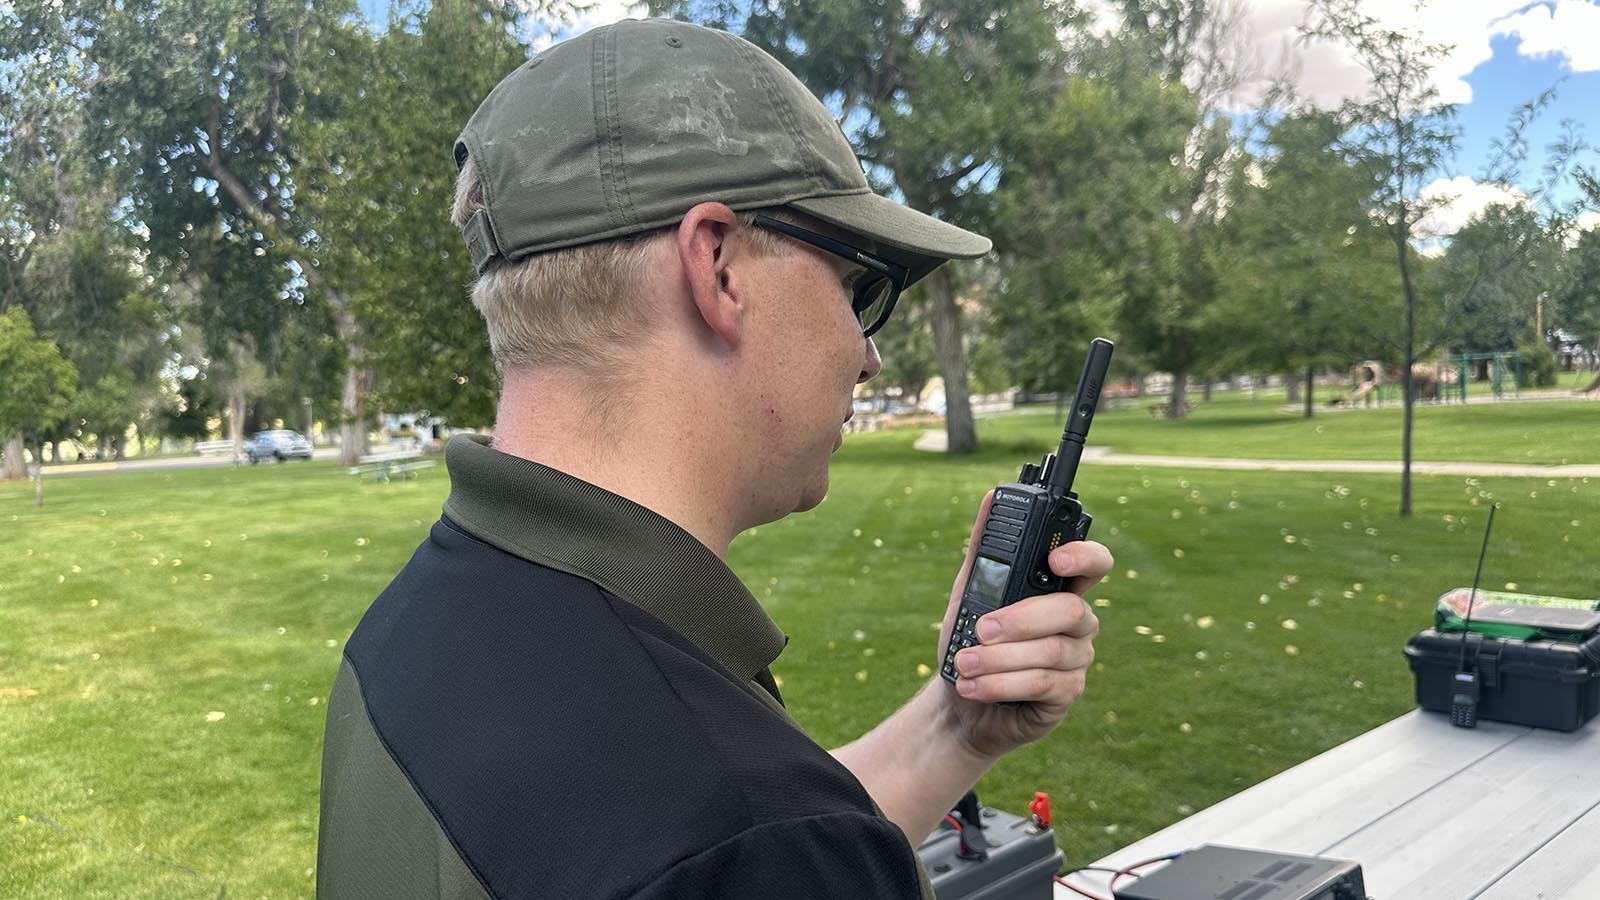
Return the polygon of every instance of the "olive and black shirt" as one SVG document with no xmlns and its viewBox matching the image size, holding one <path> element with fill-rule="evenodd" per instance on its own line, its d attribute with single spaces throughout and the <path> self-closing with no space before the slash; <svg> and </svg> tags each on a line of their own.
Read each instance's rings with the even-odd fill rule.
<svg viewBox="0 0 1600 900">
<path fill-rule="evenodd" d="M 440 521 L 391 585 L 372 604 L 348 642 L 330 699 L 323 762 L 317 886 L 323 900 L 426 898 L 779 898 L 932 898 L 925 875 L 904 833 L 880 815 L 860 782 L 788 717 L 769 667 L 787 640 L 732 571 L 693 536 L 652 511 L 566 474 L 492 449 L 479 440 L 456 438 L 446 449 L 452 487 Z"/>
</svg>

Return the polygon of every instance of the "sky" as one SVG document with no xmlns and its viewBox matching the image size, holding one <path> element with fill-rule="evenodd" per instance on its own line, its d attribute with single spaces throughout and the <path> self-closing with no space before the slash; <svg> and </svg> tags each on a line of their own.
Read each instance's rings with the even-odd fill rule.
<svg viewBox="0 0 1600 900">
<path fill-rule="evenodd" d="M 1480 183 L 1493 155 L 1493 146 L 1518 108 L 1554 86 L 1557 97 L 1527 132 L 1533 152 L 1518 181 L 1524 191 L 1533 189 L 1546 156 L 1543 149 L 1560 135 L 1564 119 L 1579 123 L 1586 138 L 1600 145 L 1600 0 L 1436 0 L 1420 5 L 1404 0 L 1360 0 L 1363 10 L 1386 25 L 1414 31 L 1430 42 L 1454 47 L 1433 71 L 1441 100 L 1458 104 L 1459 151 L 1453 164 L 1422 189 L 1425 195 L 1451 201 L 1424 224 L 1424 230 L 1441 235 L 1451 234 L 1483 205 L 1508 198 L 1502 190 Z M 1242 6 L 1235 35 L 1264 75 L 1280 70 L 1287 60 L 1301 95 L 1328 107 L 1366 91 L 1366 81 L 1349 50 L 1332 44 L 1310 45 L 1296 41 L 1297 29 L 1306 16 L 1305 0 L 1238 0 Z M 586 11 L 552 29 L 568 35 L 628 16 L 627 0 L 591 0 Z M 381 16 L 387 0 L 361 0 L 369 15 Z M 1079 0 L 1091 10 L 1109 8 L 1110 0 Z M 1591 213 L 1579 221 L 1588 228 L 1600 224 L 1600 213 Z M 1570 200 L 1577 194 L 1570 186 L 1556 194 L 1558 200 Z M 1102 13 L 1101 26 L 1115 24 Z"/>
<path fill-rule="evenodd" d="M 1422 191 L 1426 195 L 1456 200 L 1426 225 L 1435 234 L 1452 234 L 1473 213 L 1507 194 L 1481 181 L 1494 154 L 1494 144 L 1519 108 L 1554 86 L 1557 96 L 1526 133 L 1533 151 L 1518 183 L 1527 191 L 1534 187 L 1547 154 L 1543 150 L 1561 134 L 1563 119 L 1580 124 L 1588 140 L 1600 143 L 1600 0 L 1438 0 L 1425 4 L 1361 0 L 1362 10 L 1388 26 L 1419 33 L 1427 42 L 1452 46 L 1432 74 L 1441 101 L 1457 104 L 1460 142 L 1455 162 Z M 1368 84 L 1351 51 L 1333 44 L 1307 44 L 1296 40 L 1298 26 L 1306 17 L 1304 0 L 1247 0 L 1238 30 L 1266 71 L 1280 66 L 1287 53 L 1297 74 L 1293 78 L 1301 94 L 1321 106 L 1331 106 L 1364 93 Z M 1556 194 L 1560 200 L 1571 200 L 1576 193 L 1570 186 Z M 1590 214 L 1584 225 L 1600 224 L 1600 214 Z"/>
</svg>

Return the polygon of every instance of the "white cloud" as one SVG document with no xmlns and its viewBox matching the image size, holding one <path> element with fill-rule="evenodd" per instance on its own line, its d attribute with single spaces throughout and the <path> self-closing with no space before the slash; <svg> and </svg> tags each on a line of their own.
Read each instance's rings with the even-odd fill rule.
<svg viewBox="0 0 1600 900">
<path fill-rule="evenodd" d="M 1577 215 L 1566 229 L 1563 238 L 1565 246 L 1569 249 L 1575 247 L 1585 232 L 1595 231 L 1600 228 L 1600 211 L 1586 211 Z"/>
<path fill-rule="evenodd" d="M 1388 0 L 1362 0 L 1362 8 L 1383 26 L 1417 35 L 1428 43 L 1451 47 L 1433 68 L 1433 84 L 1442 102 L 1465 104 L 1473 99 L 1467 76 L 1493 56 L 1491 39 L 1502 34 L 1517 37 L 1519 53 L 1528 56 L 1561 55 L 1575 71 L 1600 70 L 1600 0 L 1435 0 L 1420 6 Z M 1345 99 L 1366 95 L 1370 82 L 1351 49 L 1331 41 L 1300 42 L 1299 29 L 1308 18 L 1308 0 L 1241 0 L 1244 6 L 1235 37 L 1255 70 L 1230 104 L 1245 109 L 1257 100 L 1271 77 L 1287 71 L 1303 97 L 1321 108 L 1335 106 Z M 1118 16 L 1110 0 L 1086 0 L 1085 5 L 1096 19 L 1095 31 L 1104 32 L 1114 28 Z"/>
<path fill-rule="evenodd" d="M 1555 0 L 1535 4 L 1526 10 L 1499 21 L 1495 28 L 1495 33 L 1513 35 L 1519 38 L 1518 50 L 1522 55 L 1536 57 L 1555 55 L 1564 57 L 1573 72 L 1600 71 L 1600 3 L 1589 0 Z"/>
<path fill-rule="evenodd" d="M 1434 65 L 1433 84 L 1443 103 L 1468 103 L 1473 98 L 1467 75 L 1492 57 L 1491 38 L 1502 30 L 1496 23 L 1526 8 L 1528 0 L 1453 0 L 1420 6 L 1376 0 L 1364 0 L 1363 9 L 1384 27 L 1416 35 L 1426 42 L 1451 48 Z M 1258 0 L 1252 6 L 1246 25 L 1259 48 L 1292 47 L 1292 62 L 1299 71 L 1294 80 L 1304 96 L 1317 105 L 1327 107 L 1367 93 L 1370 82 L 1351 49 L 1333 41 L 1298 43 L 1298 28 L 1307 18 L 1308 4 L 1302 0 Z"/>
<path fill-rule="evenodd" d="M 1417 224 L 1413 234 L 1422 240 L 1445 238 L 1455 234 L 1472 218 L 1490 205 L 1505 204 L 1527 205 L 1529 197 L 1521 191 L 1475 181 L 1467 176 L 1458 176 L 1448 179 L 1438 179 L 1423 187 L 1418 194 L 1425 203 L 1435 204 Z"/>
<path fill-rule="evenodd" d="M 580 35 L 594 28 L 629 18 L 644 18 L 646 12 L 641 0 L 592 0 L 572 9 L 559 4 L 553 5 L 558 15 L 547 18 L 541 18 L 536 27 L 537 33 L 530 36 L 533 51 L 539 52 L 558 42 Z"/>
</svg>

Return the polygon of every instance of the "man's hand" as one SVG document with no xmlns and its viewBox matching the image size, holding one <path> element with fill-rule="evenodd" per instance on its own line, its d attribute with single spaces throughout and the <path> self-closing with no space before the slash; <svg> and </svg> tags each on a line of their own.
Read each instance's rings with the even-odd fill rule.
<svg viewBox="0 0 1600 900">
<path fill-rule="evenodd" d="M 1084 690 L 1086 672 L 1094 657 L 1092 641 L 1100 626 L 1082 595 L 1101 580 L 1114 565 L 1110 552 L 1100 543 L 1085 541 L 1063 545 L 1050 553 L 1049 566 L 1056 575 L 1069 578 L 1067 592 L 1033 596 L 983 616 L 976 627 L 980 644 L 960 651 L 954 660 L 960 677 L 956 686 L 936 678 L 946 715 L 971 750 L 979 756 L 994 759 L 1053 730 Z M 982 502 L 963 565 L 955 581 L 941 631 L 936 659 L 942 659 L 952 632 L 963 589 L 975 560 L 976 549 L 992 500 L 992 491 Z M 1004 700 L 1022 703 L 1011 709 L 996 705 Z"/>
</svg>

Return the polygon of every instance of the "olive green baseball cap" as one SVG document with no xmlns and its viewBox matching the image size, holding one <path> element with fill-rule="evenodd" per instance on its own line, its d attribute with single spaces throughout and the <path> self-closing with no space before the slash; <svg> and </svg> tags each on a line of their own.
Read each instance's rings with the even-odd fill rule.
<svg viewBox="0 0 1600 900">
<path fill-rule="evenodd" d="M 951 258 L 977 258 L 990 250 L 990 240 L 874 194 L 849 143 L 824 105 L 780 63 L 745 39 L 720 31 L 666 19 L 626 20 L 602 27 L 546 49 L 502 79 L 472 116 L 454 146 L 457 166 L 473 161 L 480 175 L 485 205 L 462 228 L 472 260 L 480 274 L 496 263 L 547 251 L 631 235 L 676 223 L 695 204 L 717 200 L 738 211 L 787 206 L 874 242 L 876 251 L 909 269 L 914 282 Z"/>
</svg>

